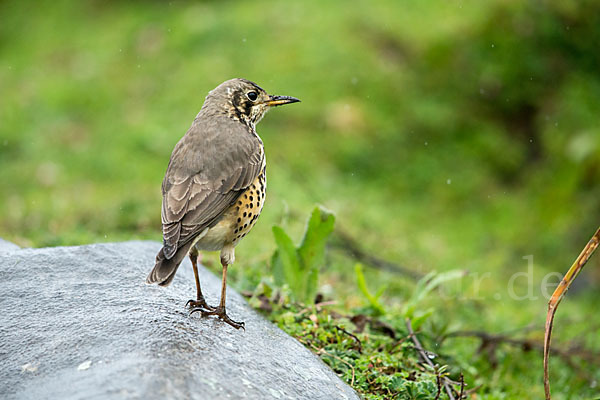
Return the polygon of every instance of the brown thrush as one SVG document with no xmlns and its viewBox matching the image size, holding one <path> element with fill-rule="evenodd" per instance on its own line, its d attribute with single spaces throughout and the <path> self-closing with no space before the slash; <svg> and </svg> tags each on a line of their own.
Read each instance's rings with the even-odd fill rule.
<svg viewBox="0 0 600 400">
<path fill-rule="evenodd" d="M 263 208 L 266 188 L 266 162 L 263 143 L 254 127 L 271 107 L 298 102 L 294 97 L 269 95 L 255 83 L 244 79 L 233 79 L 225 82 L 209 92 L 201 109 L 187 132 L 174 148 L 162 185 L 162 214 L 163 246 L 156 258 L 156 263 L 146 282 L 165 286 L 171 283 L 180 264 L 188 252 L 193 266 L 197 290 L 197 299 L 188 302 L 194 312 L 200 312 L 204 315 L 215 315 L 237 329 L 244 327 L 244 323 L 231 320 L 226 313 L 226 283 L 227 267 L 235 261 L 235 247 L 254 225 Z M 197 261 L 199 250 L 220 251 L 220 259 L 223 268 L 221 298 L 218 307 L 210 307 L 203 297 L 198 276 Z"/>
</svg>

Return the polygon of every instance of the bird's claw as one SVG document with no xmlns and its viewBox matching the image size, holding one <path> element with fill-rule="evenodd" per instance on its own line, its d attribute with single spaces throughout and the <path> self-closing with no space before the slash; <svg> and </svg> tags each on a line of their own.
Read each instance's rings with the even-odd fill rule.
<svg viewBox="0 0 600 400">
<path fill-rule="evenodd" d="M 220 307 L 212 308 L 212 310 L 207 309 L 203 307 L 195 307 L 190 311 L 190 315 L 196 312 L 200 312 L 203 317 L 211 315 L 215 315 L 228 324 L 233 327 L 237 329 L 241 328 L 245 330 L 245 322 L 238 322 L 231 319 L 226 313 L 225 309 Z"/>
<path fill-rule="evenodd" d="M 207 304 L 203 297 L 202 299 L 194 300 L 190 299 L 186 304 L 186 308 L 188 307 L 192 309 L 192 310 L 196 308 L 201 308 L 208 311 L 212 311 L 216 310 L 216 307 L 211 306 Z"/>
</svg>

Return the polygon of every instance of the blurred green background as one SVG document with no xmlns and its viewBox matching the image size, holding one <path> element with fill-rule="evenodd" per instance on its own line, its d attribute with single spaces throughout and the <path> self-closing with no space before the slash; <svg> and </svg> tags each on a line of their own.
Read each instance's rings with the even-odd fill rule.
<svg viewBox="0 0 600 400">
<path fill-rule="evenodd" d="M 253 80 L 271 93 L 299 97 L 302 103 L 272 111 L 257 127 L 267 149 L 269 185 L 266 208 L 252 234 L 238 247 L 236 268 L 230 270 L 237 287 L 251 290 L 269 270 L 268 260 L 275 247 L 270 226 L 280 224 L 297 239 L 315 202 L 336 212 L 336 228 L 354 237 L 365 251 L 417 271 L 468 269 L 472 278 L 455 289 L 451 300 L 432 300 L 440 322 L 458 329 L 484 329 L 499 333 L 534 326 L 538 337 L 545 317 L 545 299 L 540 287 L 543 277 L 552 271 L 565 272 L 600 222 L 600 2 L 591 0 L 390 1 L 275 2 L 262 0 L 249 2 L 42 2 L 2 1 L 0 8 L 0 236 L 21 245 L 38 247 L 136 239 L 160 240 L 160 186 L 171 151 L 198 112 L 208 91 L 233 76 Z M 541 397 L 541 357 L 507 351 L 497 368 L 485 367 L 485 358 L 472 343 L 456 342 L 456 357 L 482 387 L 480 398 Z M 600 258 L 594 257 L 561 308 L 556 324 L 555 341 L 578 340 L 593 347 L 600 323 L 597 312 Z M 333 251 L 321 278 L 322 291 L 351 307 L 358 304 L 351 260 Z M 585 398 L 597 392 L 598 364 L 585 376 L 556 359 L 554 370 L 557 398 Z M 386 303 L 400 304 L 412 282 L 404 277 L 369 268 L 365 273 L 373 289 L 387 282 Z M 515 272 L 528 272 L 526 256 L 533 256 L 533 279 L 519 278 L 516 293 L 526 294 L 530 284 L 534 299 L 512 299 L 506 285 Z"/>
</svg>

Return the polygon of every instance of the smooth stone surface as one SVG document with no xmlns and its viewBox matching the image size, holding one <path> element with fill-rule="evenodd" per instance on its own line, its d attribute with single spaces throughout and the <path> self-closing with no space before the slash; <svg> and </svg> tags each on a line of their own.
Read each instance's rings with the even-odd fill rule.
<svg viewBox="0 0 600 400">
<path fill-rule="evenodd" d="M 358 399 L 357 394 L 337 377 L 322 361 L 299 343 L 251 309 L 239 294 L 229 288 L 227 300 L 228 313 L 233 319 L 246 321 L 246 330 L 237 330 L 213 317 L 189 316 L 184 304 L 196 294 L 190 260 L 183 263 L 172 285 L 166 288 L 148 285 L 144 282 L 160 246 L 158 242 L 126 242 L 122 243 L 38 249 L 16 249 L 0 253 L 3 278 L 0 282 L 0 307 L 3 313 L 0 324 L 0 398 L 7 399 L 277 399 Z M 203 290 L 210 304 L 217 304 L 220 292 L 220 279 L 204 268 L 199 268 Z"/>
</svg>

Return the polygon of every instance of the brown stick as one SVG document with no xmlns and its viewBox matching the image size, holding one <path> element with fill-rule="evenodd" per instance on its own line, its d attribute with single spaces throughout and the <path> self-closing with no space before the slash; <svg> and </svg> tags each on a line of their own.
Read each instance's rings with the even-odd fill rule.
<svg viewBox="0 0 600 400">
<path fill-rule="evenodd" d="M 538 351 L 542 356 L 544 351 L 544 345 L 538 341 L 533 339 L 521 339 L 515 338 L 502 334 L 495 334 L 482 331 L 455 331 L 446 334 L 443 338 L 444 341 L 448 338 L 469 337 L 477 338 L 482 342 L 480 350 L 492 345 L 494 351 L 499 344 L 505 344 L 514 347 L 520 348 L 526 351 L 531 350 Z M 571 346 L 565 350 L 559 349 L 554 351 L 570 365 L 573 364 L 572 358 L 576 357 L 592 363 L 596 363 L 600 361 L 600 353 L 594 353 L 592 350 L 584 348 L 578 344 L 571 344 Z M 582 370 L 581 372 L 586 372 Z"/>
<path fill-rule="evenodd" d="M 339 331 L 340 331 L 351 337 L 357 344 L 358 346 L 358 351 L 361 355 L 362 353 L 362 343 L 360 339 L 355 335 L 343 328 L 339 326 L 335 325 L 334 327 Z"/>
<path fill-rule="evenodd" d="M 558 306 L 572 283 L 589 259 L 600 243 L 600 227 L 584 248 L 571 267 L 563 278 L 554 292 L 548 304 L 548 309 L 545 327 L 544 348 L 543 366 L 544 370 L 544 387 L 546 400 L 551 400 L 549 377 L 549 357 L 551 337 L 554 317 Z"/>
<path fill-rule="evenodd" d="M 344 252 L 351 257 L 363 263 L 371 266 L 377 269 L 383 270 L 403 275 L 415 280 L 422 278 L 425 274 L 418 272 L 397 264 L 380 258 L 364 251 L 353 237 L 338 228 L 334 232 L 334 238 L 330 245 Z"/>
<path fill-rule="evenodd" d="M 464 388 L 465 386 L 464 377 L 462 373 L 460 375 L 460 381 L 459 379 L 460 385 L 460 390 L 458 399 L 461 400 L 463 399 L 464 395 Z"/>
<path fill-rule="evenodd" d="M 436 397 L 433 399 L 435 400 L 439 400 L 442 390 L 441 377 L 439 373 L 438 373 L 436 377 L 436 382 L 437 390 Z"/>
</svg>

